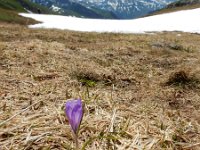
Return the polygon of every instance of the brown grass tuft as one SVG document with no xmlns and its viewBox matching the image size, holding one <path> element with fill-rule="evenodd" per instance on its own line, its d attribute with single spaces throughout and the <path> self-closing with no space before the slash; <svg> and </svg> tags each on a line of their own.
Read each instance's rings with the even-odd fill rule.
<svg viewBox="0 0 200 150">
<path fill-rule="evenodd" d="M 197 89 L 199 82 L 199 81 L 194 75 L 190 75 L 189 72 L 188 72 L 181 70 L 182 71 L 175 72 L 171 74 L 167 82 L 166 81 L 166 85 L 171 85 L 185 87 L 195 88 L 196 87 Z"/>
</svg>

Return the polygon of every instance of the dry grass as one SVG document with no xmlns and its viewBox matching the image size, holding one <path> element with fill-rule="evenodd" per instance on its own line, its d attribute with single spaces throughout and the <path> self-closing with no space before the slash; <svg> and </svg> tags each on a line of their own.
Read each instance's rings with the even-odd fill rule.
<svg viewBox="0 0 200 150">
<path fill-rule="evenodd" d="M 65 101 L 72 98 L 81 97 L 85 104 L 85 112 L 83 121 L 80 130 L 79 141 L 82 149 L 95 150 L 115 149 L 122 150 L 127 149 L 131 150 L 135 149 L 156 150 L 162 149 L 173 150 L 198 150 L 200 146 L 200 95 L 199 82 L 184 82 L 184 85 L 188 84 L 191 86 L 180 86 L 177 84 L 165 84 L 178 81 L 180 73 L 185 71 L 184 75 L 185 79 L 198 81 L 200 78 L 200 36 L 196 34 L 182 33 L 160 33 L 148 35 L 144 35 L 83 33 L 67 31 L 49 30 L 32 30 L 19 25 L 0 24 L 0 150 L 29 149 L 38 149 L 42 150 L 51 149 L 73 149 L 74 146 L 67 119 L 65 117 L 63 109 Z"/>
<path fill-rule="evenodd" d="M 189 10 L 193 9 L 200 8 L 200 4 L 190 4 L 188 5 L 177 7 L 175 7 L 175 6 L 171 8 L 169 7 L 170 8 L 165 8 L 154 12 L 149 15 L 146 16 L 151 16 L 161 14 L 175 12 L 185 10 Z"/>
</svg>

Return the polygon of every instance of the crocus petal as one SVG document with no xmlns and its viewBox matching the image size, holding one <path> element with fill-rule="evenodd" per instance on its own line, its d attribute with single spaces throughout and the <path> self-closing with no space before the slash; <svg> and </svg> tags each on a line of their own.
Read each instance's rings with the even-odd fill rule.
<svg viewBox="0 0 200 150">
<path fill-rule="evenodd" d="M 77 133 L 79 127 L 82 119 L 83 115 L 82 105 L 78 105 L 76 106 L 75 106 L 72 112 L 72 127 L 74 131 L 74 133 Z"/>
<path fill-rule="evenodd" d="M 81 99 L 76 99 L 78 100 L 70 100 L 66 102 L 65 107 L 65 112 L 71 126 L 74 133 L 77 134 L 78 130 L 79 127 L 83 116 L 83 112 L 82 103 Z"/>
<path fill-rule="evenodd" d="M 75 104 L 72 100 L 68 101 L 67 101 L 65 105 L 65 112 L 68 119 L 70 120 L 73 108 Z"/>
</svg>

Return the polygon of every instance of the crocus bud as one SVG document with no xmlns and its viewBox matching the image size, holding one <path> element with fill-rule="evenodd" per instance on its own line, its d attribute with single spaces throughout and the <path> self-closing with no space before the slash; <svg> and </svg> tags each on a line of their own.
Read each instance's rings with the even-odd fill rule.
<svg viewBox="0 0 200 150">
<path fill-rule="evenodd" d="M 69 121 L 69 123 L 71 126 L 72 130 L 76 136 L 78 134 L 78 130 L 82 120 L 83 114 L 83 108 L 81 99 L 73 99 L 75 100 L 70 100 L 66 102 L 65 107 L 65 112 L 67 117 Z"/>
</svg>

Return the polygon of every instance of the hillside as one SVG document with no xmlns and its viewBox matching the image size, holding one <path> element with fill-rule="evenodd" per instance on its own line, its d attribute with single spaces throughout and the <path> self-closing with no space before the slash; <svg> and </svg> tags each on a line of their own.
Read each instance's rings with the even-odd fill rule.
<svg viewBox="0 0 200 150">
<path fill-rule="evenodd" d="M 42 6 L 33 3 L 28 0 L 0 0 L 0 21 L 3 21 L 12 23 L 27 24 L 32 23 L 36 23 L 36 21 L 29 19 L 23 17 L 18 15 L 19 12 L 25 12 L 29 11 L 33 12 L 38 13 L 39 10 L 41 12 L 39 13 L 44 13 L 46 14 L 53 13 L 53 12 Z"/>
<path fill-rule="evenodd" d="M 191 9 L 200 8 L 200 0 L 179 0 L 179 1 L 172 3 L 167 6 L 163 9 L 156 11 L 148 15 L 153 15 L 166 13 L 178 11 L 183 10 L 187 10 Z"/>
<path fill-rule="evenodd" d="M 179 0 L 176 2 L 172 3 L 167 6 L 167 8 L 172 8 L 181 7 L 185 6 L 184 7 L 188 6 L 189 7 L 193 5 L 200 5 L 200 0 Z"/>
<path fill-rule="evenodd" d="M 38 10 L 40 10 L 40 13 L 46 14 L 50 13 L 54 13 L 53 12 L 49 10 L 49 9 L 39 5 L 31 2 L 28 0 L 0 0 L 0 8 L 4 9 L 9 10 L 20 12 L 27 12 L 27 10 L 35 13 L 38 13 Z"/>
<path fill-rule="evenodd" d="M 0 24 L 0 142 L 1 150 L 16 149 L 23 150 L 27 149 L 44 150 L 70 150 L 74 149 L 74 145 L 68 121 L 65 116 L 64 111 L 65 102 L 69 99 L 81 97 L 85 105 L 84 116 L 80 127 L 79 138 L 80 148 L 83 150 L 125 150 L 199 150 L 200 142 L 200 53 L 200 36 L 197 34 L 174 32 L 166 32 L 154 34 L 120 34 L 75 32 L 58 30 L 30 29 L 23 26 L 6 24 Z"/>
</svg>

